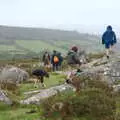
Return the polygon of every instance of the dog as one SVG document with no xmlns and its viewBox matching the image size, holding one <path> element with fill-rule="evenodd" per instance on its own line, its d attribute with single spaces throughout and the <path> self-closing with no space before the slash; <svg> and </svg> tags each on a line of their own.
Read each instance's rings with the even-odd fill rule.
<svg viewBox="0 0 120 120">
<path fill-rule="evenodd" d="M 40 69 L 36 69 L 32 71 L 32 75 L 38 79 L 33 79 L 35 83 L 34 84 L 35 87 L 37 84 L 37 83 L 41 83 L 42 87 L 46 87 L 46 85 L 44 83 L 44 77 L 49 78 L 49 73 L 44 70 Z"/>
</svg>

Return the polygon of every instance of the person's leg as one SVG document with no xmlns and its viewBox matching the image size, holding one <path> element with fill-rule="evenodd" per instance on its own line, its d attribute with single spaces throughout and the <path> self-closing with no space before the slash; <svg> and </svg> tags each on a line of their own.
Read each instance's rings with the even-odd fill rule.
<svg viewBox="0 0 120 120">
<path fill-rule="evenodd" d="M 114 50 L 114 43 L 112 42 L 111 41 L 110 52 L 112 55 L 114 53 L 113 48 Z"/>
<path fill-rule="evenodd" d="M 55 64 L 52 64 L 53 69 L 53 73 L 55 70 Z"/>
<path fill-rule="evenodd" d="M 109 49 L 107 47 L 106 51 L 106 55 L 109 56 Z"/>
<path fill-rule="evenodd" d="M 106 51 L 106 55 L 109 60 L 109 58 L 110 46 L 110 44 L 108 43 L 106 44 L 105 45 Z"/>
<path fill-rule="evenodd" d="M 56 71 L 60 70 L 59 69 L 59 64 L 56 64 Z"/>
</svg>

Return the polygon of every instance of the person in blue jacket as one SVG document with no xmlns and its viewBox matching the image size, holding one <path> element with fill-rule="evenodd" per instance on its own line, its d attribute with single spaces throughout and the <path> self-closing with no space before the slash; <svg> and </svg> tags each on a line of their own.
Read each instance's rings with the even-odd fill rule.
<svg viewBox="0 0 120 120">
<path fill-rule="evenodd" d="M 105 45 L 107 58 L 109 59 L 109 54 L 112 49 L 112 48 L 117 42 L 115 33 L 112 29 L 112 26 L 108 25 L 110 26 L 107 26 L 107 29 L 104 33 L 102 37 L 102 44 L 104 44 Z"/>
</svg>

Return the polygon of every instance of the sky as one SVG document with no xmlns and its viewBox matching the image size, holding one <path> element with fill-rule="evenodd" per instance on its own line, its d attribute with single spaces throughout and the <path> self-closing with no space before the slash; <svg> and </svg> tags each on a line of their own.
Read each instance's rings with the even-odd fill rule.
<svg viewBox="0 0 120 120">
<path fill-rule="evenodd" d="M 120 8 L 120 0 L 0 0 L 0 25 L 18 26 L 31 27 L 39 27 L 67 29 L 72 29 L 82 31 L 90 31 L 94 32 L 103 31 L 107 25 L 112 25 L 114 29 L 118 32 L 120 31 L 120 14 L 119 16 Z"/>
</svg>

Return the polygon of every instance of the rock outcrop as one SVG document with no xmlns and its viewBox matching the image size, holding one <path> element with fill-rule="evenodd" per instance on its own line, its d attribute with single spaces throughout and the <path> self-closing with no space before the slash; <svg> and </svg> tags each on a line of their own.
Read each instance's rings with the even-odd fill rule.
<svg viewBox="0 0 120 120">
<path fill-rule="evenodd" d="M 23 104 L 41 104 L 43 100 L 44 100 L 48 98 L 57 94 L 57 93 L 69 90 L 72 90 L 74 88 L 69 85 L 65 84 L 62 85 L 53 87 L 49 88 L 50 89 L 41 90 L 40 93 L 37 94 L 32 96 L 32 97 L 29 98 L 21 101 L 20 103 Z"/>
<path fill-rule="evenodd" d="M 3 69 L 0 74 L 0 81 L 3 82 L 7 82 L 7 81 L 12 83 L 12 82 L 17 84 L 18 83 L 22 83 L 20 82 L 27 81 L 29 78 L 29 74 L 25 71 L 19 68 L 11 66 L 8 66 L 4 68 Z"/>
</svg>

